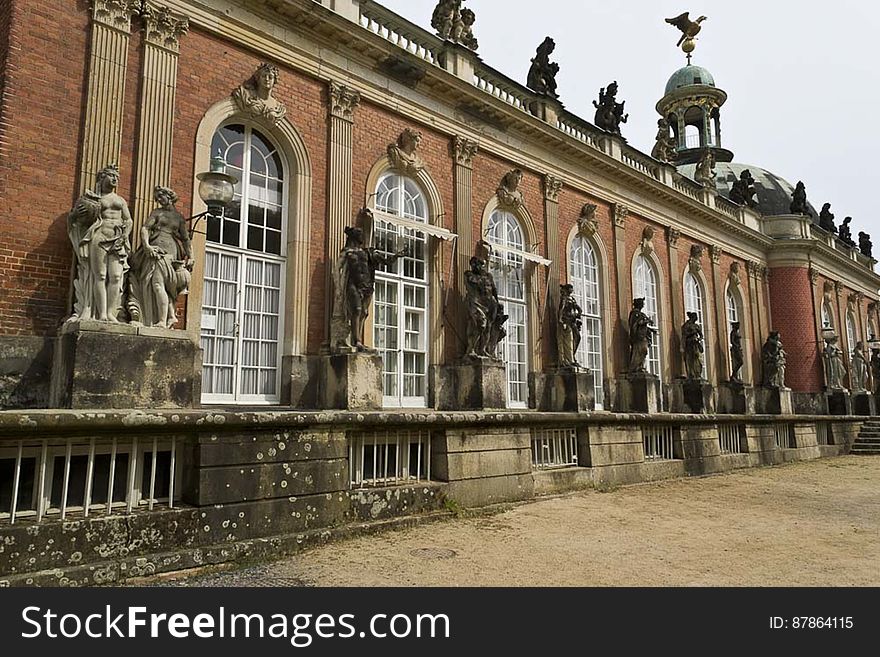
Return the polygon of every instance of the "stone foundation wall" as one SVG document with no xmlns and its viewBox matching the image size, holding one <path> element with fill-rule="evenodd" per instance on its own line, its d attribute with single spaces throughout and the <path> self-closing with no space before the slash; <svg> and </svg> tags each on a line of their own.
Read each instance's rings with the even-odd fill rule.
<svg viewBox="0 0 880 657">
<path fill-rule="evenodd" d="M 0 336 L 0 410 L 14 409 L 46 408 L 49 404 L 49 380 L 55 339 L 32 336 Z"/>
</svg>

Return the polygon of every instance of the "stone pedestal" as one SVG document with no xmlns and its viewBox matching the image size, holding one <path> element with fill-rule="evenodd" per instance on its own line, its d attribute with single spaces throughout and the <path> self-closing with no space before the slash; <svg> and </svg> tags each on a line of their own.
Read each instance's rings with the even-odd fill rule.
<svg viewBox="0 0 880 657">
<path fill-rule="evenodd" d="M 755 413 L 755 396 L 753 388 L 740 382 L 732 381 L 727 381 L 720 384 L 718 388 L 717 408 L 717 412 L 723 414 L 733 414 L 742 415 Z"/>
<path fill-rule="evenodd" d="M 659 378 L 649 373 L 636 373 L 627 375 L 618 381 L 618 412 L 658 413 L 660 408 L 660 382 Z"/>
<path fill-rule="evenodd" d="M 703 380 L 676 379 L 671 385 L 671 409 L 673 413 L 686 413 L 699 414 L 715 412 L 715 406 L 712 385 Z"/>
<path fill-rule="evenodd" d="M 502 409 L 507 408 L 507 378 L 504 363 L 490 359 L 476 359 L 456 365 L 444 366 L 435 368 L 434 405 L 437 410 L 469 410 Z"/>
<path fill-rule="evenodd" d="M 859 391 L 857 392 L 853 392 L 852 399 L 852 407 L 854 415 L 863 416 L 872 416 L 877 414 L 876 401 L 873 394 L 866 391 Z"/>
<path fill-rule="evenodd" d="M 201 350 L 188 333 L 174 330 L 86 320 L 68 322 L 62 328 L 56 343 L 50 382 L 50 407 L 81 409 L 184 409 L 199 406 L 201 393 Z"/>
<path fill-rule="evenodd" d="M 595 410 L 595 384 L 593 371 L 588 370 L 557 369 L 544 373 L 536 373 L 534 388 L 538 394 L 534 405 L 539 411 L 560 412 L 589 412 Z"/>
<path fill-rule="evenodd" d="M 847 390 L 839 389 L 841 390 L 832 390 L 826 393 L 828 405 L 828 411 L 830 415 L 848 416 L 853 414 L 853 405 L 851 396 Z"/>
<path fill-rule="evenodd" d="M 319 368 L 318 402 L 321 409 L 350 410 L 364 411 L 371 410 L 380 410 L 383 406 L 382 361 L 378 354 L 360 352 L 358 353 L 335 354 L 321 357 Z"/>
<path fill-rule="evenodd" d="M 779 415 L 793 415 L 793 408 L 791 390 L 787 388 L 782 388 L 767 386 L 762 386 L 755 389 L 755 401 L 756 411 L 758 414 Z"/>
</svg>

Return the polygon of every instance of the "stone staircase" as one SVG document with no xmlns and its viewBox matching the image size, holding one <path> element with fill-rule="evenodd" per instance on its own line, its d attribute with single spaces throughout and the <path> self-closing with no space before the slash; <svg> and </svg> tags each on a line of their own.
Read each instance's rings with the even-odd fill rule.
<svg viewBox="0 0 880 657">
<path fill-rule="evenodd" d="M 880 455 L 880 420 L 870 420 L 863 424 L 858 437 L 852 446 L 850 454 L 871 455 Z"/>
</svg>

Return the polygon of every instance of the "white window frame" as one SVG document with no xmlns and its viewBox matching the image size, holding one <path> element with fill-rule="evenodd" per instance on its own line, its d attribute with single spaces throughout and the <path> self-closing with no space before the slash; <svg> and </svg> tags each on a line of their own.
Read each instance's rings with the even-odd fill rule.
<svg viewBox="0 0 880 657">
<path fill-rule="evenodd" d="M 702 376 L 707 380 L 709 379 L 709 358 L 708 349 L 705 349 L 707 329 L 706 322 L 705 300 L 706 296 L 702 283 L 699 278 L 690 272 L 686 272 L 684 284 L 684 295 L 685 309 L 686 313 L 693 312 L 697 314 L 697 321 L 703 331 L 704 341 L 704 346 Z"/>
<path fill-rule="evenodd" d="M 856 323 L 854 314 L 850 311 L 847 311 L 846 316 L 847 345 L 848 351 L 847 358 L 847 362 L 852 358 L 852 354 L 855 349 L 856 345 L 859 340 L 858 328 Z"/>
<path fill-rule="evenodd" d="M 583 312 L 583 322 L 582 339 L 575 357 L 582 366 L 589 367 L 594 376 L 594 387 L 595 409 L 601 411 L 604 407 L 604 338 L 602 312 L 602 285 L 597 250 L 587 238 L 579 235 L 573 239 L 569 255 L 569 280 L 574 288 L 574 294 Z M 598 343 L 598 350 L 589 350 L 591 339 Z M 592 326 L 598 330 L 593 331 Z"/>
<path fill-rule="evenodd" d="M 652 262 L 644 256 L 640 255 L 636 258 L 633 280 L 634 298 L 645 298 L 644 313 L 654 321 L 653 327 L 655 331 L 646 361 L 647 371 L 662 379 L 662 333 L 660 329 L 659 298 L 659 291 L 658 274 Z"/>
<path fill-rule="evenodd" d="M 834 329 L 834 319 L 832 310 L 827 302 L 823 302 L 821 309 L 821 321 L 823 329 Z"/>
</svg>

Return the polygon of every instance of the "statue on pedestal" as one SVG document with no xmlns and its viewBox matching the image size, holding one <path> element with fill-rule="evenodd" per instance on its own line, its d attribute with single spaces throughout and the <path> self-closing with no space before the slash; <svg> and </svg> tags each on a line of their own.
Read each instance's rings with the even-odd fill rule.
<svg viewBox="0 0 880 657">
<path fill-rule="evenodd" d="M 736 382 L 741 382 L 741 372 L 744 362 L 744 355 L 742 343 L 742 339 L 739 322 L 731 322 L 730 341 L 731 367 L 731 381 Z"/>
<path fill-rule="evenodd" d="M 714 154 L 710 149 L 706 149 L 703 153 L 695 169 L 694 180 L 706 188 L 713 188 L 715 184 L 716 173 L 715 168 L 716 162 Z"/>
<path fill-rule="evenodd" d="M 660 118 L 657 123 L 658 128 L 654 146 L 651 155 L 653 158 L 666 163 L 673 163 L 677 158 L 676 141 L 674 136 L 670 135 L 670 127 L 668 121 L 664 118 Z"/>
<path fill-rule="evenodd" d="M 762 349 L 762 361 L 764 368 L 764 385 L 781 389 L 785 388 L 785 377 L 786 355 L 780 337 L 779 332 L 773 331 L 769 335 Z"/>
<path fill-rule="evenodd" d="M 853 351 L 851 365 L 851 386 L 854 391 L 862 391 L 866 390 L 867 386 L 868 373 L 867 369 L 868 365 L 863 342 L 858 341 Z"/>
<path fill-rule="evenodd" d="M 119 181 L 119 171 L 117 165 L 108 165 L 97 174 L 96 191 L 87 191 L 76 203 L 67 218 L 68 235 L 73 246 L 77 264 L 77 276 L 74 282 L 74 312 L 71 320 L 79 319 L 115 322 L 124 321 L 123 296 L 126 273 L 129 269 L 128 258 L 131 252 L 131 234 L 133 223 L 127 203 L 116 191 Z"/>
<path fill-rule="evenodd" d="M 643 312 L 645 298 L 636 298 L 633 302 L 633 307 L 628 318 L 630 351 L 629 368 L 629 373 L 639 373 L 646 372 L 645 364 L 654 334 L 657 330 L 653 327 L 654 321 Z"/>
<path fill-rule="evenodd" d="M 808 215 L 807 197 L 804 183 L 799 181 L 793 193 L 790 208 L 791 214 Z"/>
<path fill-rule="evenodd" d="M 830 390 L 843 390 L 843 379 L 845 375 L 845 368 L 842 351 L 838 345 L 838 339 L 835 335 L 825 339 L 825 346 L 823 349 L 823 358 L 825 367 L 826 383 L 826 387 Z"/>
<path fill-rule="evenodd" d="M 558 99 L 556 76 L 559 70 L 559 63 L 549 61 L 549 56 L 555 49 L 555 42 L 549 35 L 537 49 L 535 57 L 531 61 L 531 65 L 527 79 L 527 87 L 540 95 L 546 96 Z"/>
<path fill-rule="evenodd" d="M 606 88 L 600 89 L 599 100 L 593 102 L 596 111 L 594 121 L 595 125 L 603 130 L 621 136 L 620 124 L 628 122 L 628 114 L 624 114 L 625 101 L 620 103 L 616 102 L 616 95 L 618 91 L 618 85 L 615 80 Z"/>
<path fill-rule="evenodd" d="M 504 324 L 509 317 L 503 311 L 503 307 L 498 298 L 497 289 L 492 275 L 488 270 L 486 261 L 475 256 L 470 259 L 471 269 L 465 273 L 466 293 L 466 304 L 468 312 L 467 343 L 466 357 L 478 359 L 484 358 L 497 359 L 497 346 L 506 335 Z"/>
<path fill-rule="evenodd" d="M 855 247 L 856 245 L 852 237 L 850 225 L 852 221 L 852 217 L 846 217 L 839 228 L 838 235 L 839 240 L 849 247 Z"/>
<path fill-rule="evenodd" d="M 751 208 L 756 208 L 758 203 L 755 197 L 756 194 L 755 181 L 750 172 L 747 168 L 741 173 L 740 178 L 733 183 L 730 193 L 730 200 L 740 205 L 745 205 Z"/>
<path fill-rule="evenodd" d="M 874 391 L 875 395 L 880 395 L 880 348 L 872 348 L 872 353 L 870 361 L 870 364 L 874 387 Z"/>
<path fill-rule="evenodd" d="M 692 380 L 701 380 L 703 375 L 704 334 L 702 328 L 698 322 L 698 315 L 694 312 L 687 312 L 687 319 L 682 326 L 682 338 L 687 379 Z"/>
<path fill-rule="evenodd" d="M 559 364 L 559 368 L 576 369 L 580 366 L 575 358 L 582 339 L 582 319 L 583 311 L 574 296 L 574 287 L 570 284 L 562 284 L 560 288 L 560 301 L 558 311 L 558 326 L 557 337 Z"/>
<path fill-rule="evenodd" d="M 178 322 L 175 307 L 179 295 L 188 293 L 192 268 L 194 264 L 192 246 L 185 218 L 174 208 L 179 196 L 167 187 L 156 186 L 153 199 L 161 206 L 151 213 L 141 230 L 141 246 L 132 256 L 129 277 L 129 292 L 128 307 L 132 322 L 156 327 L 171 328 Z"/>
<path fill-rule="evenodd" d="M 834 215 L 831 211 L 831 203 L 825 203 L 820 212 L 819 223 L 819 227 L 833 234 L 837 232 L 837 229 L 834 222 Z"/>
<path fill-rule="evenodd" d="M 872 251 L 873 246 L 869 234 L 864 232 L 859 232 L 859 249 L 862 254 L 863 255 L 869 258 L 873 258 Z"/>
<path fill-rule="evenodd" d="M 463 0 L 440 0 L 434 10 L 432 17 L 431 24 L 441 38 L 459 43 L 472 50 L 477 51 L 478 43 L 473 33 L 473 26 L 475 22 L 475 14 L 471 9 L 461 7 Z"/>
</svg>

